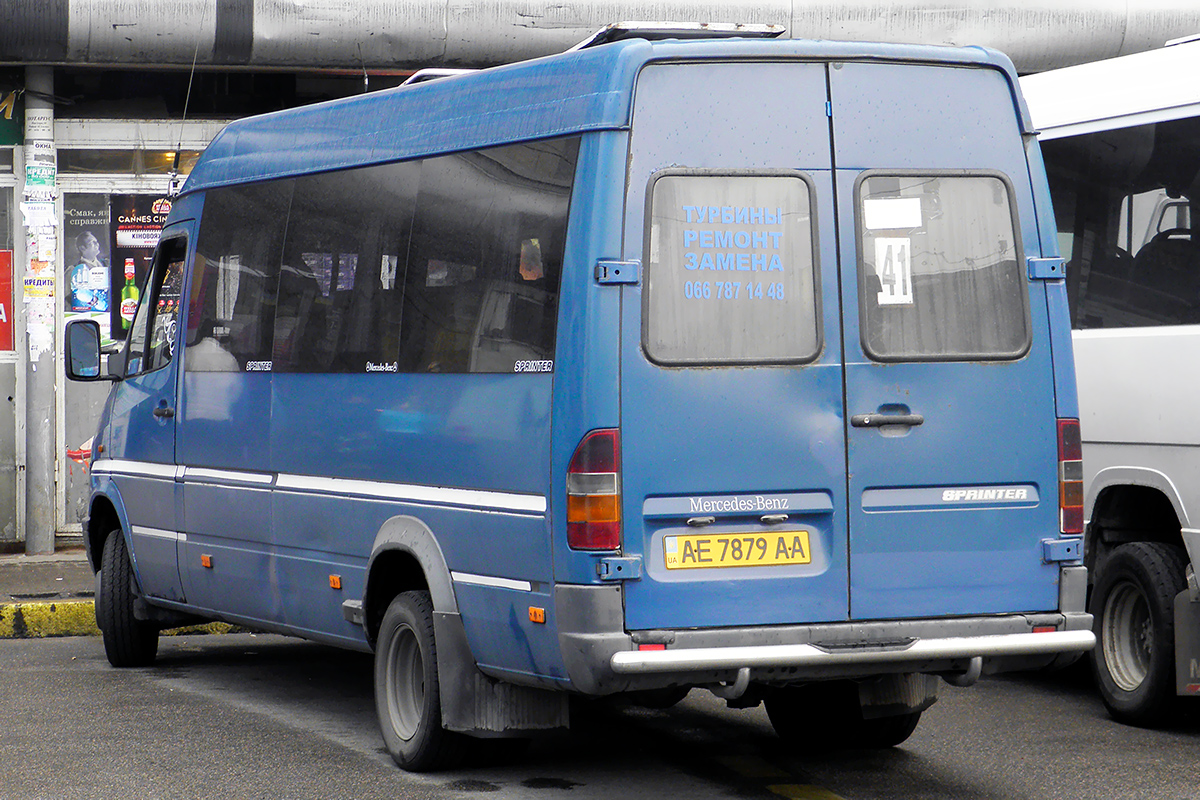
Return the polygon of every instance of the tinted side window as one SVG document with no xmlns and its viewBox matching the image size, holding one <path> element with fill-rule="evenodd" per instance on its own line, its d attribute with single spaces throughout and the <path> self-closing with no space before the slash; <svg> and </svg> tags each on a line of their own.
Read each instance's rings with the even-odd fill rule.
<svg viewBox="0 0 1200 800">
<path fill-rule="evenodd" d="M 294 181 L 285 180 L 247 186 L 215 189 L 207 194 L 198 238 L 188 317 L 186 370 L 191 371 L 271 371 L 272 365 L 273 327 L 283 239 Z"/>
<path fill-rule="evenodd" d="M 402 303 L 402 266 L 406 260 L 420 173 L 419 162 L 401 163 L 298 178 L 285 240 L 275 327 L 274 370 L 297 372 L 341 372 L 397 371 Z"/>
<path fill-rule="evenodd" d="M 168 365 L 174 356 L 178 315 L 180 306 L 187 246 L 186 239 L 182 237 L 173 237 L 162 242 L 156 251 L 152 268 L 145 285 L 142 298 L 128 337 L 128 359 L 125 374 L 130 376 L 156 370 Z"/>
<path fill-rule="evenodd" d="M 871 176 L 861 180 L 858 191 L 861 333 L 865 352 L 877 360 L 927 360 L 1004 359 L 1021 357 L 1030 345 L 1027 281 L 1021 269 L 1009 189 L 1005 181 L 995 176 Z"/>
<path fill-rule="evenodd" d="M 810 185 L 798 174 L 729 173 L 719 174 L 663 172 L 653 179 L 650 195 L 643 320 L 643 347 L 650 358 L 662 364 L 783 363 L 810 360 L 818 354 L 821 343 L 815 287 L 813 228 Z"/>
<path fill-rule="evenodd" d="M 552 369 L 558 297 L 570 194 L 578 151 L 577 137 L 528 143 L 427 159 L 421 165 L 420 189 L 405 273 L 398 370 L 420 372 L 490 372 L 545 371 Z"/>
<path fill-rule="evenodd" d="M 1059 231 L 1060 250 L 1067 259 L 1067 283 L 1075 328 L 1117 328 L 1200 323 L 1200 236 L 1195 228 L 1192 199 L 1200 172 L 1200 119 L 1190 118 L 1050 140 L 1042 145 Z"/>
</svg>

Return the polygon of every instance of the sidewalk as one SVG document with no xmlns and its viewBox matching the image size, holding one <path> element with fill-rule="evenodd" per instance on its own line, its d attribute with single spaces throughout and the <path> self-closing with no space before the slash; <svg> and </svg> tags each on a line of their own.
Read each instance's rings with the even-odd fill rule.
<svg viewBox="0 0 1200 800">
<path fill-rule="evenodd" d="M 99 635 L 94 609 L 95 578 L 82 548 L 69 548 L 45 556 L 0 555 L 0 639 Z M 223 633 L 242 630 L 226 623 L 214 622 L 208 624 L 163 631 L 164 635 L 184 634 Z"/>
<path fill-rule="evenodd" d="M 0 638 L 39 638 L 56 636 L 98 635 L 94 613 L 95 579 L 82 548 L 74 548 L 42 556 L 0 555 Z"/>
</svg>

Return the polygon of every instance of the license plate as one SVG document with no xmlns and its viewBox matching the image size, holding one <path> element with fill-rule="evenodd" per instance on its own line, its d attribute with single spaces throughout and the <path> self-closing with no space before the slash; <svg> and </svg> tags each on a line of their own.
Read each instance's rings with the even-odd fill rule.
<svg viewBox="0 0 1200 800">
<path fill-rule="evenodd" d="M 686 569 L 810 564 L 812 558 L 808 530 L 792 530 L 754 533 L 668 535 L 664 537 L 665 568 L 670 569 Z"/>
</svg>

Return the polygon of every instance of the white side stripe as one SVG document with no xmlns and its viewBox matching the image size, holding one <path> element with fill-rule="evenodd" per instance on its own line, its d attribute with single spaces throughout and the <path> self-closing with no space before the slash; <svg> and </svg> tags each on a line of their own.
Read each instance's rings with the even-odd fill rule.
<svg viewBox="0 0 1200 800">
<path fill-rule="evenodd" d="M 274 480 L 272 475 L 265 473 L 255 473 L 191 467 L 185 467 L 184 472 L 184 480 L 202 483 L 206 482 L 227 483 L 247 483 L 263 485 L 270 485 Z"/>
<path fill-rule="evenodd" d="M 144 536 L 181 542 L 187 542 L 187 534 L 178 532 L 134 525 L 131 532 L 136 536 Z"/>
<path fill-rule="evenodd" d="M 131 476 L 174 480 L 183 472 L 183 468 L 172 464 L 167 464 L 119 459 L 103 459 L 92 462 L 92 473 L 127 475 Z"/>
<path fill-rule="evenodd" d="M 451 571 L 451 578 L 458 583 L 516 590 L 521 591 L 532 591 L 532 584 L 527 581 L 457 572 Z"/>
<path fill-rule="evenodd" d="M 531 513 L 545 513 L 547 504 L 544 496 L 480 490 L 393 483 L 347 479 L 279 474 L 275 487 L 282 489 L 349 495 L 363 497 L 426 503 L 458 505 L 484 509 L 491 509 Z"/>
<path fill-rule="evenodd" d="M 290 491 L 339 495 L 362 498 L 427 504 L 459 506 L 481 510 L 545 515 L 548 501 L 544 495 L 486 490 L 300 475 L 259 473 L 196 467 L 188 467 L 120 459 L 103 459 L 93 462 L 92 471 L 96 474 L 174 480 L 181 479 L 190 483 L 243 485 L 247 488 L 274 488 Z"/>
</svg>

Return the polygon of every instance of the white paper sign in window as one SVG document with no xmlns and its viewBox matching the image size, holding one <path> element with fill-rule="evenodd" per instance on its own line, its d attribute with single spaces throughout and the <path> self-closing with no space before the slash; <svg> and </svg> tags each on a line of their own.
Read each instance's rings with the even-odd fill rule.
<svg viewBox="0 0 1200 800">
<path fill-rule="evenodd" d="M 875 271 L 881 285 L 881 289 L 878 294 L 878 305 L 913 305 L 912 273 L 910 260 L 911 250 L 911 243 L 909 238 L 878 237 L 874 239 L 875 247 Z"/>
<path fill-rule="evenodd" d="M 922 227 L 921 204 L 920 198 L 880 198 L 863 200 L 864 226 L 869 230 L 890 230 L 913 229 Z"/>
</svg>

